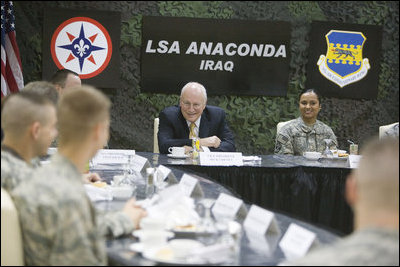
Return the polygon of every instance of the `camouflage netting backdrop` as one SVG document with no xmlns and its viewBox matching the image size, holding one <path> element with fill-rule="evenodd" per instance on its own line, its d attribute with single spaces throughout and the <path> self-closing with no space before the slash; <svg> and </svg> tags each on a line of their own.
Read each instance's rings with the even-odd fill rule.
<svg viewBox="0 0 400 267">
<path fill-rule="evenodd" d="M 399 1 L 322 1 L 312 2 L 282 1 L 278 2 L 262 1 L 253 2 L 195 1 L 100 1 L 24 1 L 15 3 L 17 41 L 19 45 L 22 60 L 25 83 L 42 79 L 42 63 L 43 15 L 45 8 L 54 7 L 87 10 L 104 10 L 121 12 L 121 19 L 120 76 L 121 84 L 120 88 L 103 90 L 110 98 L 113 103 L 112 114 L 110 148 L 123 148 L 149 152 L 153 150 L 153 120 L 164 107 L 178 103 L 179 95 L 173 95 L 141 93 L 140 82 L 140 57 L 142 16 L 161 16 L 180 17 L 290 21 L 292 26 L 291 39 L 291 57 L 288 91 L 287 97 L 249 97 L 223 96 L 209 97 L 208 103 L 225 108 L 230 126 L 235 135 L 237 149 L 245 154 L 273 154 L 277 123 L 298 117 L 298 94 L 304 88 L 306 80 L 306 67 L 308 56 L 310 24 L 312 20 L 378 25 L 383 26 L 381 65 L 377 100 L 355 100 L 323 97 L 322 102 L 323 106 L 319 116 L 320 120 L 331 126 L 335 133 L 341 148 L 348 149 L 347 139 L 352 139 L 362 145 L 371 135 L 377 135 L 379 126 L 398 121 L 399 113 Z"/>
</svg>

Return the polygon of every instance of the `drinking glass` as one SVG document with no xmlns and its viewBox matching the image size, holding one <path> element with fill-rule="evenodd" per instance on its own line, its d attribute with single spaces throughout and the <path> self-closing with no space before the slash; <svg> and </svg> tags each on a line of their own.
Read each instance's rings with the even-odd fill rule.
<svg viewBox="0 0 400 267">
<path fill-rule="evenodd" d="M 330 145 L 332 141 L 331 139 L 324 139 L 324 141 L 326 145 L 326 147 L 322 154 L 324 156 L 322 157 L 329 158 L 333 158 L 333 154 L 331 150 L 330 152 Z"/>
</svg>

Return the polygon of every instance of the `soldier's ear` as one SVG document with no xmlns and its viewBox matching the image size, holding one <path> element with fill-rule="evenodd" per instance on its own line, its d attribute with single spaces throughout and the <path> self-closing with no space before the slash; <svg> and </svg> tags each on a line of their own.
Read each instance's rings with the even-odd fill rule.
<svg viewBox="0 0 400 267">
<path fill-rule="evenodd" d="M 36 121 L 32 124 L 31 125 L 29 129 L 30 134 L 34 140 L 37 140 L 39 138 L 40 134 L 40 126 L 41 128 L 40 122 Z"/>
<path fill-rule="evenodd" d="M 357 188 L 357 184 L 356 180 L 355 175 L 356 174 L 353 173 L 349 174 L 346 181 L 345 192 L 345 198 L 348 204 L 352 207 L 356 204 L 358 199 Z"/>
</svg>

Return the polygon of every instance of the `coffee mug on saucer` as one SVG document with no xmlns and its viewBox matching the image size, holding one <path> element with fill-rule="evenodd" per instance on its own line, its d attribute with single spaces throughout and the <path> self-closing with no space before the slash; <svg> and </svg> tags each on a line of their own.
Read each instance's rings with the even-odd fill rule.
<svg viewBox="0 0 400 267">
<path fill-rule="evenodd" d="M 185 154 L 185 148 L 183 147 L 171 147 L 168 149 L 169 153 L 170 153 L 174 156 L 184 156 Z"/>
</svg>

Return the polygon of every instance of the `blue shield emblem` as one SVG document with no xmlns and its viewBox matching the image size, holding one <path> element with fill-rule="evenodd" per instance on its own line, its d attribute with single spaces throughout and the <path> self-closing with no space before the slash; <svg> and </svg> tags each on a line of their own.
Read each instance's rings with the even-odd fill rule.
<svg viewBox="0 0 400 267">
<path fill-rule="evenodd" d="M 362 51 L 366 38 L 361 32 L 331 30 L 326 36 L 327 46 L 327 52 L 325 56 L 321 54 L 318 64 L 321 74 L 341 87 L 345 86 L 348 84 L 356 82 L 365 77 L 370 66 L 367 58 L 363 59 L 362 55 Z"/>
</svg>

